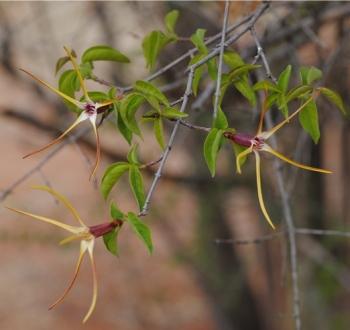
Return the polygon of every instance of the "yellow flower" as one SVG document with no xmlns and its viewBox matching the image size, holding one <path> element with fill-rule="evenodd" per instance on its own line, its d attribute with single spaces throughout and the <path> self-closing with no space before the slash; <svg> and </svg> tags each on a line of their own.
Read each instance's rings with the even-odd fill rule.
<svg viewBox="0 0 350 330">
<path fill-rule="evenodd" d="M 100 144 L 98 132 L 96 124 L 97 115 L 99 112 L 98 110 L 113 103 L 114 101 L 110 100 L 100 103 L 92 101 L 88 94 L 86 86 L 80 72 L 77 64 L 71 50 L 64 46 L 64 48 L 71 61 L 80 83 L 82 89 L 85 100 L 84 102 L 79 101 L 62 92 L 24 69 L 19 69 L 34 79 L 48 88 L 52 91 L 77 107 L 82 110 L 78 117 L 70 127 L 58 137 L 48 144 L 24 156 L 23 158 L 26 158 L 47 149 L 58 142 L 80 123 L 85 120 L 89 120 L 93 128 L 94 133 L 96 138 L 96 161 L 89 179 L 91 179 L 95 173 L 99 163 L 100 159 Z"/>
<path fill-rule="evenodd" d="M 240 146 L 246 147 L 248 148 L 237 155 L 236 162 L 237 172 L 241 175 L 241 161 L 251 153 L 254 153 L 256 162 L 256 173 L 257 191 L 260 207 L 265 218 L 274 230 L 275 227 L 266 209 L 263 198 L 261 182 L 261 177 L 260 152 L 263 151 L 267 152 L 294 166 L 307 170 L 328 174 L 333 173 L 328 170 L 317 168 L 302 164 L 288 158 L 282 154 L 270 147 L 266 142 L 270 137 L 299 113 L 307 104 L 313 100 L 313 97 L 311 97 L 293 113 L 283 121 L 267 131 L 262 131 L 263 120 L 266 110 L 266 106 L 262 111 L 256 135 L 252 135 L 243 133 L 224 132 L 224 136 Z"/>
<path fill-rule="evenodd" d="M 75 208 L 72 205 L 66 198 L 57 192 L 50 188 L 45 186 L 35 186 L 34 189 L 42 190 L 48 192 L 64 204 L 78 222 L 80 226 L 72 226 L 61 222 L 57 220 L 8 207 L 9 210 L 34 218 L 34 219 L 48 223 L 68 231 L 71 235 L 61 241 L 60 244 L 66 244 L 76 240 L 80 241 L 80 250 L 78 259 L 72 279 L 63 293 L 49 308 L 50 310 L 63 300 L 72 288 L 75 282 L 80 269 L 81 264 L 86 253 L 88 254 L 91 265 L 93 278 L 93 292 L 91 304 L 82 322 L 85 323 L 91 315 L 95 307 L 97 298 L 97 282 L 96 269 L 93 255 L 93 251 L 95 242 L 95 238 L 99 237 L 113 230 L 117 227 L 122 225 L 122 221 L 118 220 L 89 227 L 83 222 Z"/>
</svg>

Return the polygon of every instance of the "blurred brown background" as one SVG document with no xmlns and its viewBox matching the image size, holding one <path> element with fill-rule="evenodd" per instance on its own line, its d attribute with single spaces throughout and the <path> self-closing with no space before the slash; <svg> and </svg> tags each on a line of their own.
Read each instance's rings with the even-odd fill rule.
<svg viewBox="0 0 350 330">
<path fill-rule="evenodd" d="M 241 176 L 236 176 L 232 152 L 229 147 L 221 152 L 218 162 L 218 176 L 212 180 L 202 157 L 203 133 L 181 129 L 153 200 L 150 215 L 145 219 L 152 229 L 155 247 L 154 255 L 150 257 L 132 232 L 124 229 L 120 238 L 120 257 L 116 258 L 105 252 L 102 242 L 97 242 L 96 253 L 99 282 L 99 295 L 96 311 L 86 325 L 80 325 L 91 298 L 91 276 L 88 264 L 84 265 L 75 287 L 63 303 L 49 313 L 46 308 L 59 296 L 70 278 L 78 253 L 78 245 L 60 247 L 56 244 L 65 235 L 61 231 L 9 212 L 1 206 L 0 251 L 0 329 L 111 329 L 134 330 L 180 329 L 187 330 L 236 329 L 292 329 L 290 273 L 284 236 L 258 244 L 216 244 L 215 239 L 248 239 L 271 233 L 262 216 L 257 202 L 253 161 L 249 162 Z M 12 206 L 71 222 L 62 206 L 44 193 L 29 190 L 32 184 L 49 184 L 69 198 L 89 225 L 108 220 L 108 208 L 95 185 L 88 181 L 90 161 L 94 160 L 94 139 L 91 135 L 63 148 L 57 155 L 11 190 L 13 184 L 46 157 L 44 153 L 22 160 L 25 153 L 48 142 L 71 122 L 72 116 L 57 96 L 46 90 L 16 69 L 21 66 L 55 85 L 54 67 L 57 58 L 63 55 L 63 45 L 70 45 L 78 54 L 94 44 L 110 44 L 133 59 L 129 65 L 96 64 L 98 75 L 119 85 L 128 85 L 147 76 L 141 46 L 143 36 L 153 29 L 162 29 L 164 13 L 175 8 L 180 10 L 177 33 L 188 38 L 198 27 L 207 28 L 207 36 L 219 32 L 223 13 L 223 2 L 0 2 L 0 95 L 1 205 Z M 297 69 L 299 65 L 315 65 L 324 71 L 323 85 L 337 90 L 349 105 L 349 26 L 350 4 L 343 2 L 273 2 L 256 27 L 274 74 L 278 75 L 289 62 L 293 65 L 293 80 L 298 80 Z M 318 102 L 321 125 L 321 142 L 316 147 L 295 121 L 278 134 L 279 149 L 297 160 L 334 170 L 331 176 L 307 173 L 285 166 L 284 171 L 297 227 L 348 230 L 350 222 L 349 185 L 349 122 L 328 102 Z M 298 244 L 302 317 L 305 329 L 350 329 L 350 285 L 349 242 L 347 238 L 335 236 L 315 237 L 301 235 L 296 238 Z M 104 155 L 98 174 L 99 179 L 110 162 L 124 159 L 129 146 L 115 129 L 114 122 L 108 122 L 100 129 Z M 244 100 L 233 90 L 225 99 L 224 109 L 235 128 L 254 130 L 257 109 L 250 110 Z M 263 157 L 263 174 L 265 199 L 274 220 L 281 224 L 281 207 L 271 157 Z M 189 121 L 209 126 L 213 86 L 208 78 L 201 83 L 200 101 L 192 102 Z M 157 84 L 164 87 L 170 99 L 177 99 L 184 91 L 185 62 L 157 79 Z M 158 159 L 160 152 L 149 127 L 145 126 L 145 140 L 141 144 L 141 159 L 145 162 Z M 114 190 L 113 199 L 125 211 L 136 208 L 126 180 Z M 260 3 L 234 1 L 231 5 L 230 24 L 256 8 Z M 159 68 L 192 47 L 188 42 L 180 42 L 161 53 Z M 248 34 L 232 47 L 250 62 L 256 53 L 252 38 Z M 104 90 L 103 86 L 89 81 L 90 88 Z M 148 187 L 152 177 L 149 171 L 144 178 Z"/>
</svg>

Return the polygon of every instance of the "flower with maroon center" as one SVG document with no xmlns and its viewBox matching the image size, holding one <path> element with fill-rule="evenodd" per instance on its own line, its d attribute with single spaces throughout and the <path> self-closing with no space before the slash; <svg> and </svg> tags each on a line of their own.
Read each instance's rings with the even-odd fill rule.
<svg viewBox="0 0 350 330">
<path fill-rule="evenodd" d="M 71 50 L 64 46 L 64 48 L 71 61 L 80 83 L 83 93 L 84 97 L 86 101 L 82 102 L 75 99 L 55 88 L 44 81 L 38 78 L 31 73 L 23 69 L 19 69 L 24 72 L 40 83 L 47 87 L 52 91 L 77 107 L 82 110 L 78 117 L 68 129 L 67 129 L 58 137 L 48 144 L 24 156 L 23 159 L 33 155 L 45 150 L 58 142 L 63 138 L 80 123 L 85 120 L 89 120 L 93 128 L 94 133 L 96 138 L 96 161 L 89 179 L 91 179 L 94 175 L 98 167 L 100 159 L 100 144 L 98 132 L 96 124 L 97 114 L 105 111 L 106 107 L 107 106 L 113 103 L 113 100 L 109 100 L 99 103 L 92 101 L 89 95 L 83 79 L 80 72 L 77 64 Z"/>
<path fill-rule="evenodd" d="M 247 148 L 237 155 L 236 162 L 237 172 L 241 175 L 241 161 L 252 152 L 254 153 L 256 161 L 256 172 L 257 190 L 260 207 L 265 218 L 274 230 L 275 227 L 266 209 L 263 197 L 261 183 L 261 177 L 260 152 L 263 151 L 267 152 L 294 166 L 307 170 L 328 174 L 333 173 L 328 170 L 317 168 L 302 164 L 288 158 L 282 154 L 270 147 L 266 142 L 269 138 L 294 117 L 310 102 L 314 99 L 312 96 L 293 113 L 283 121 L 267 131 L 262 131 L 263 120 L 266 109 L 262 111 L 258 127 L 257 134 L 253 135 L 244 133 L 239 133 L 225 132 L 224 137 L 239 145 Z"/>
<path fill-rule="evenodd" d="M 89 319 L 96 305 L 97 295 L 97 283 L 96 268 L 93 255 L 93 251 L 96 238 L 100 237 L 122 226 L 123 221 L 119 220 L 114 220 L 114 221 L 92 226 L 87 226 L 80 217 L 77 211 L 65 197 L 51 188 L 44 186 L 35 186 L 34 189 L 46 191 L 63 203 L 81 226 L 72 226 L 50 218 L 34 214 L 14 208 L 7 207 L 8 209 L 17 213 L 31 217 L 37 220 L 51 224 L 67 231 L 71 233 L 71 235 L 61 241 L 60 244 L 66 244 L 76 240 L 80 241 L 80 251 L 78 259 L 72 279 L 63 293 L 49 308 L 50 311 L 65 298 L 73 286 L 77 278 L 85 253 L 88 253 L 92 269 L 93 279 L 93 294 L 90 306 L 83 320 L 83 324 Z"/>
</svg>

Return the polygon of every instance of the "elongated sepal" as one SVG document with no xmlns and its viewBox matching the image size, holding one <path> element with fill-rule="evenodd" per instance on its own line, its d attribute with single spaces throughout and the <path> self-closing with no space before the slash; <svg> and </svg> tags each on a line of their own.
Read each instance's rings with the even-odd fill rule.
<svg viewBox="0 0 350 330">
<path fill-rule="evenodd" d="M 80 108 L 82 108 L 82 103 L 67 95 L 49 84 L 43 80 L 35 76 L 35 75 L 28 71 L 20 68 L 19 70 L 20 70 L 25 73 L 32 77 L 35 80 L 51 90 L 53 92 L 65 99 L 66 101 L 70 102 L 76 106 Z"/>
<path fill-rule="evenodd" d="M 45 150 L 49 148 L 55 144 L 59 142 L 71 131 L 81 122 L 86 119 L 86 114 L 83 112 L 82 112 L 72 125 L 58 137 L 46 145 L 29 153 L 24 156 L 23 155 L 23 159 L 27 158 L 33 155 Z"/>
<path fill-rule="evenodd" d="M 101 155 L 100 146 L 100 141 L 98 131 L 96 125 L 95 118 L 90 118 L 91 123 L 92 125 L 96 140 L 96 158 L 94 166 L 89 179 L 90 181 L 94 176 L 95 174 L 99 164 Z"/>
<path fill-rule="evenodd" d="M 97 282 L 97 276 L 96 267 L 93 255 L 94 241 L 95 240 L 90 240 L 92 241 L 82 241 L 81 244 L 86 244 L 88 253 L 89 255 L 91 265 L 93 278 L 93 291 L 92 300 L 88 311 L 83 320 L 84 324 L 90 317 L 95 308 L 96 304 L 98 291 Z"/>
<path fill-rule="evenodd" d="M 65 224 L 57 220 L 38 215 L 23 211 L 15 208 L 7 207 L 6 208 L 17 213 L 31 217 L 40 221 L 48 223 L 58 227 L 74 234 L 80 234 L 83 232 L 84 228 L 80 227 L 76 227 Z"/>
<path fill-rule="evenodd" d="M 248 155 L 253 151 L 253 147 L 251 146 L 243 151 L 237 155 L 236 160 L 236 165 L 237 173 L 240 174 L 241 174 L 241 160 Z"/>
<path fill-rule="evenodd" d="M 260 156 L 258 152 L 256 151 L 254 151 L 255 156 L 256 160 L 256 175 L 257 189 L 259 204 L 262 212 L 265 218 L 269 224 L 274 230 L 275 228 L 275 227 L 267 211 L 265 206 L 262 192 L 261 179 L 261 173 Z"/>
<path fill-rule="evenodd" d="M 292 165 L 302 169 L 311 171 L 323 173 L 327 174 L 331 174 L 333 172 L 331 171 L 319 168 L 313 167 L 306 165 L 300 163 L 290 159 L 282 154 L 271 148 L 269 145 L 265 144 L 262 150 L 270 153 L 284 161 Z"/>
<path fill-rule="evenodd" d="M 49 310 L 53 309 L 55 307 L 61 302 L 63 301 L 68 294 L 72 288 L 77 278 L 81 265 L 86 249 L 85 252 L 81 247 L 80 252 L 76 266 L 72 279 L 67 287 L 64 291 L 62 295 L 51 305 L 49 306 Z"/>
<path fill-rule="evenodd" d="M 31 188 L 38 190 L 46 191 L 47 192 L 56 198 L 66 206 L 66 207 L 71 213 L 74 217 L 82 226 L 86 226 L 82 219 L 81 219 L 79 214 L 75 208 L 73 206 L 68 200 L 65 196 L 62 195 L 58 192 L 51 188 L 47 186 L 34 186 Z"/>
</svg>

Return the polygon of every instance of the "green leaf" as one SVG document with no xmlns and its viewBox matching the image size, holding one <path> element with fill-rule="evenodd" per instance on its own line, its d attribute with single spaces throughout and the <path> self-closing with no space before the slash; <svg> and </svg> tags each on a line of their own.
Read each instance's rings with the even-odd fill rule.
<svg viewBox="0 0 350 330">
<path fill-rule="evenodd" d="M 328 88 L 322 87 L 318 88 L 318 89 L 330 102 L 334 104 L 341 110 L 344 115 L 348 112 L 347 111 L 344 104 L 342 99 L 340 95 L 334 91 Z"/>
<path fill-rule="evenodd" d="M 126 56 L 117 50 L 109 46 L 103 45 L 98 45 L 87 49 L 83 54 L 81 59 L 83 63 L 97 61 L 112 61 L 119 62 L 128 63 L 131 61 Z"/>
<path fill-rule="evenodd" d="M 109 96 L 105 93 L 100 91 L 89 91 L 88 94 L 91 100 L 95 102 L 98 102 L 110 100 Z M 85 97 L 83 96 L 81 99 L 81 101 L 85 101 Z"/>
<path fill-rule="evenodd" d="M 242 59 L 238 53 L 234 52 L 225 52 L 224 55 L 224 62 L 232 69 L 245 65 L 245 63 Z"/>
<path fill-rule="evenodd" d="M 65 57 L 61 57 L 57 60 L 55 68 L 55 76 L 61 68 L 68 62 L 70 61 L 70 58 L 67 56 L 63 56 Z"/>
<path fill-rule="evenodd" d="M 260 65 L 245 64 L 237 67 L 230 72 L 229 75 L 229 80 L 233 82 L 235 78 L 240 76 L 244 74 L 248 79 L 248 77 L 246 74 L 250 71 L 254 70 L 261 67 Z"/>
<path fill-rule="evenodd" d="M 119 162 L 111 165 L 107 168 L 101 181 L 101 193 L 106 200 L 108 196 L 113 187 L 124 173 L 128 170 L 130 166 L 128 163 L 124 162 Z"/>
<path fill-rule="evenodd" d="M 234 83 L 234 85 L 239 92 L 247 99 L 252 106 L 255 106 L 256 104 L 256 97 L 254 91 L 250 85 L 248 81 L 248 80 L 241 78 L 240 80 Z"/>
<path fill-rule="evenodd" d="M 75 70 L 67 70 L 62 73 L 59 79 L 58 88 L 60 91 L 69 96 L 73 98 L 75 98 L 75 92 L 79 90 L 80 88 L 80 84 Z M 69 109 L 75 112 L 80 112 L 80 109 L 76 106 L 72 104 L 72 103 L 65 100 L 62 101 L 67 105 Z"/>
<path fill-rule="evenodd" d="M 216 58 L 211 58 L 207 63 L 208 73 L 211 79 L 214 81 L 217 79 L 217 73 Z"/>
<path fill-rule="evenodd" d="M 134 144 L 136 145 L 133 145 L 129 152 L 128 151 L 127 158 L 129 163 L 131 164 L 138 165 L 138 163 L 139 165 L 138 158 L 137 154 L 138 144 Z"/>
<path fill-rule="evenodd" d="M 117 239 L 118 232 L 117 230 L 113 230 L 103 235 L 103 239 L 106 249 L 113 254 L 113 255 L 118 256 L 118 252 Z"/>
<path fill-rule="evenodd" d="M 119 110 L 116 110 L 117 107 L 114 104 L 115 108 L 115 113 L 117 120 L 117 126 L 120 132 L 125 139 L 128 143 L 130 146 L 131 144 L 133 133 L 128 127 L 125 123 L 123 118 Z M 117 108 L 119 109 L 119 107 Z"/>
<path fill-rule="evenodd" d="M 220 145 L 222 140 L 223 132 L 222 130 L 213 127 L 207 136 L 204 143 L 204 156 L 208 167 L 213 178 L 215 176 L 216 164 L 216 160 Z"/>
<path fill-rule="evenodd" d="M 290 90 L 286 96 L 286 102 L 288 103 L 294 99 L 306 96 L 312 91 L 312 87 L 311 87 L 307 85 L 300 85 L 302 86 L 298 86 Z"/>
<path fill-rule="evenodd" d="M 292 65 L 288 65 L 285 69 L 280 75 L 277 82 L 277 85 L 281 92 L 285 94 L 286 93 L 288 89 L 291 72 L 292 67 L 290 66 Z"/>
<path fill-rule="evenodd" d="M 313 67 L 301 67 L 300 70 L 300 74 L 301 80 L 304 85 L 311 85 L 313 82 L 322 78 L 322 71 L 317 68 L 312 66 Z"/>
<path fill-rule="evenodd" d="M 253 87 L 253 89 L 254 91 L 263 90 L 275 92 L 280 92 L 280 91 L 277 86 L 273 83 L 267 80 L 261 80 L 263 81 L 258 81 Z"/>
<path fill-rule="evenodd" d="M 165 23 L 167 32 L 171 34 L 175 34 L 175 33 L 174 29 L 179 16 L 179 11 L 177 10 L 171 10 L 165 17 Z"/>
<path fill-rule="evenodd" d="M 317 144 L 320 137 L 319 123 L 318 118 L 318 114 L 317 107 L 315 101 L 310 101 L 299 114 L 299 120 L 304 130 L 310 135 L 313 140 L 315 144 Z"/>
<path fill-rule="evenodd" d="M 124 220 L 125 217 L 122 211 L 121 212 L 114 202 L 111 203 L 110 212 L 111 218 L 114 220 Z"/>
<path fill-rule="evenodd" d="M 143 179 L 140 171 L 137 165 L 130 165 L 129 170 L 129 183 L 134 195 L 140 210 L 141 211 L 145 201 L 145 195 L 144 190 Z"/>
<path fill-rule="evenodd" d="M 197 95 L 199 84 L 205 69 L 204 65 L 202 65 L 195 69 L 194 74 L 192 85 L 192 88 L 194 96 L 198 96 Z M 195 64 L 203 58 L 206 56 L 202 54 L 198 54 L 194 56 L 189 63 L 189 65 Z"/>
<path fill-rule="evenodd" d="M 183 112 L 181 112 L 177 109 L 173 107 L 167 107 L 163 109 L 161 113 L 161 116 L 169 119 L 179 119 L 188 117 L 188 114 Z"/>
<path fill-rule="evenodd" d="M 288 116 L 288 109 L 287 100 L 285 94 L 282 93 L 278 95 L 276 102 L 279 110 L 280 110 L 286 119 Z"/>
<path fill-rule="evenodd" d="M 167 106 L 170 106 L 169 102 L 167 98 L 160 90 L 150 83 L 145 81 L 139 80 L 140 81 L 136 81 L 134 88 L 137 91 L 146 96 L 150 96 L 154 97 L 163 104 Z"/>
<path fill-rule="evenodd" d="M 129 212 L 127 216 L 127 220 L 130 225 L 139 238 L 143 241 L 147 248 L 150 254 L 152 254 L 153 249 L 153 245 L 152 241 L 151 232 L 147 225 L 140 220 L 134 213 L 130 212 Z"/>
<path fill-rule="evenodd" d="M 120 113 L 126 126 L 134 133 L 141 137 L 142 135 L 135 117 L 135 115 L 137 111 L 145 100 L 143 96 L 135 93 L 131 93 L 121 101 L 120 106 Z"/>
<path fill-rule="evenodd" d="M 195 33 L 191 36 L 191 40 L 192 42 L 196 47 L 199 51 L 200 53 L 204 54 L 208 54 L 208 50 L 204 42 L 204 38 L 206 31 L 205 29 L 197 29 Z"/>
<path fill-rule="evenodd" d="M 162 149 L 166 148 L 165 147 L 164 131 L 163 127 L 163 123 L 161 118 L 157 118 L 155 119 L 154 120 L 154 133 L 157 141 Z"/>
<path fill-rule="evenodd" d="M 174 40 L 174 38 L 170 38 L 160 31 L 152 31 L 151 33 L 146 36 L 143 40 L 142 46 L 145 59 L 146 59 L 146 67 L 150 69 L 154 67 L 156 60 L 161 50 L 169 43 Z"/>
<path fill-rule="evenodd" d="M 220 107 L 218 109 L 217 115 L 214 121 L 213 126 L 214 127 L 218 129 L 224 129 L 228 128 L 228 122 L 226 116 Z"/>
<path fill-rule="evenodd" d="M 155 108 L 158 113 L 162 110 L 161 109 L 158 99 L 153 96 L 149 95 L 145 95 L 139 94 L 142 95 L 149 104 L 154 110 Z"/>
</svg>

